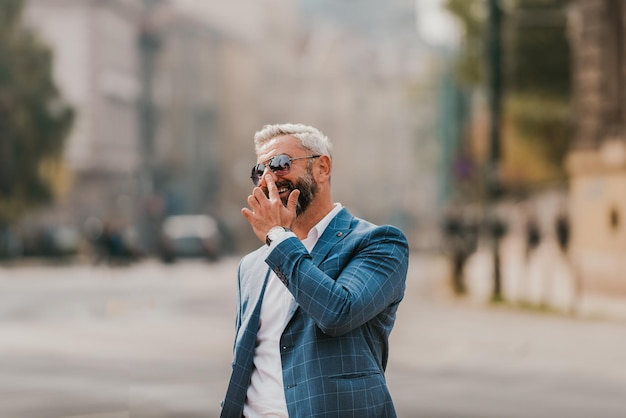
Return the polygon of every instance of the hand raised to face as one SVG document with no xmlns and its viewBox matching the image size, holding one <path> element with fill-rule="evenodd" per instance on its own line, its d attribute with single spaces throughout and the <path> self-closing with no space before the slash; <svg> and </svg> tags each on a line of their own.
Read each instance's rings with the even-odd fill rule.
<svg viewBox="0 0 626 418">
<path fill-rule="evenodd" d="M 252 193 L 247 200 L 249 208 L 242 208 L 241 213 L 249 222 L 256 236 L 264 243 L 268 231 L 275 226 L 283 226 L 291 229 L 296 217 L 296 207 L 300 193 L 296 188 L 289 195 L 288 200 L 286 205 L 283 204 L 273 177 L 271 173 L 266 173 L 263 178 L 267 187 L 268 195 L 266 196 L 263 190 L 260 186 L 255 187 Z"/>
</svg>

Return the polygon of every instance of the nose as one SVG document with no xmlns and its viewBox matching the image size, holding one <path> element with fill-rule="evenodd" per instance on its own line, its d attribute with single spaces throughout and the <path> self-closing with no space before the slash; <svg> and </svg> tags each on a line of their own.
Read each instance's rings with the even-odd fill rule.
<svg viewBox="0 0 626 418">
<path fill-rule="evenodd" d="M 265 177 L 268 173 L 274 177 L 274 180 L 276 180 L 276 176 L 275 175 L 268 166 L 266 166 L 260 179 L 257 187 L 266 188 L 266 186 Z"/>
</svg>

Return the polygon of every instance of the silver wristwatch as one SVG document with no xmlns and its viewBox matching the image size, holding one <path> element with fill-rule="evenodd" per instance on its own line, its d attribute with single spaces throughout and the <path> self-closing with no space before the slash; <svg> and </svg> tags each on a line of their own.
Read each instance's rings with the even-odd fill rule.
<svg viewBox="0 0 626 418">
<path fill-rule="evenodd" d="M 292 231 L 288 228 L 281 226 L 276 226 L 271 228 L 268 232 L 266 236 L 266 243 L 268 246 L 282 234 L 286 232 Z"/>
</svg>

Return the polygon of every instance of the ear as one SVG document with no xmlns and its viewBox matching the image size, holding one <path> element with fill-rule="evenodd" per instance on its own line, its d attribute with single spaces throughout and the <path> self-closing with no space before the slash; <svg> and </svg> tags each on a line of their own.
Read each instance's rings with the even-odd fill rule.
<svg viewBox="0 0 626 418">
<path fill-rule="evenodd" d="M 330 157 L 326 155 L 322 155 L 322 156 L 318 158 L 317 170 L 318 176 L 318 181 L 327 181 L 330 179 L 332 166 L 332 161 Z"/>
</svg>

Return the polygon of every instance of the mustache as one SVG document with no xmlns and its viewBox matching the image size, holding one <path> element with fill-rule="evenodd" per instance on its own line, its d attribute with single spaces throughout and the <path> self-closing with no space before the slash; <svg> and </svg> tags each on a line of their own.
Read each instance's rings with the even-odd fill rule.
<svg viewBox="0 0 626 418">
<path fill-rule="evenodd" d="M 288 188 L 291 191 L 295 189 L 296 188 L 294 184 L 290 181 L 285 180 L 276 183 L 276 189 L 280 189 L 284 187 Z M 269 191 L 267 187 L 266 186 L 263 190 L 265 196 L 269 198 Z"/>
</svg>

